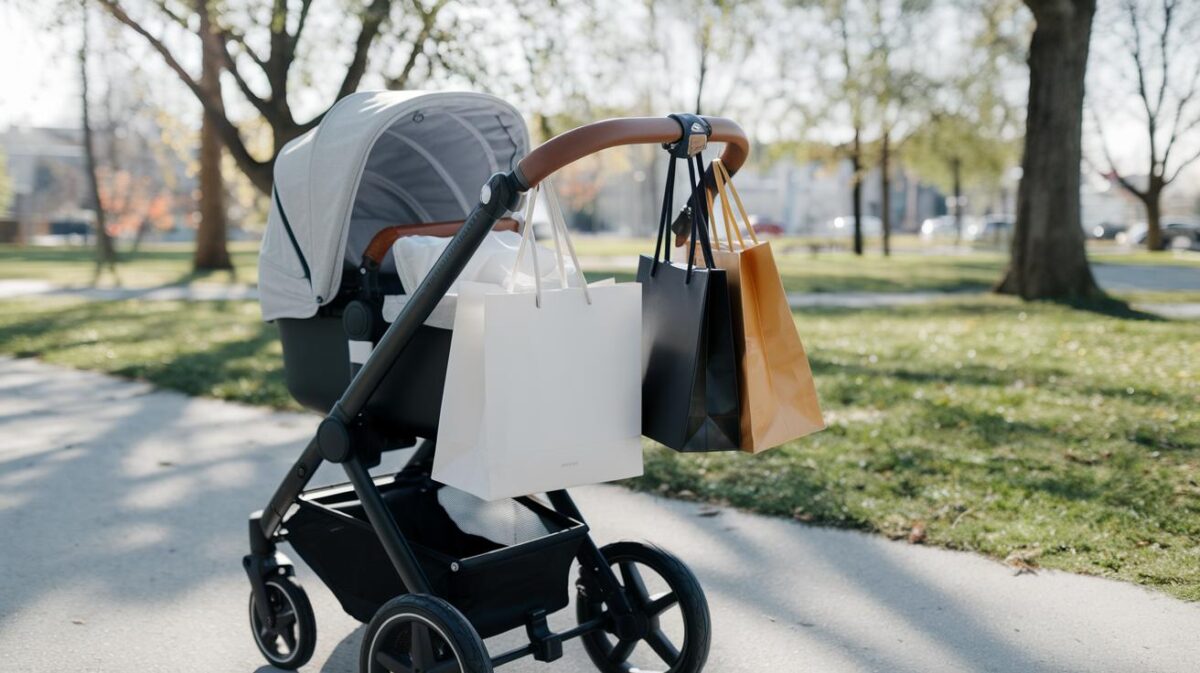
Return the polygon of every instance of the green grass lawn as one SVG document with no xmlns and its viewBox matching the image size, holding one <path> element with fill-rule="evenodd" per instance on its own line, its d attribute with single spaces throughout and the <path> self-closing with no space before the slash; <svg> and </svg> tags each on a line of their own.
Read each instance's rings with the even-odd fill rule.
<svg viewBox="0 0 1200 673">
<path fill-rule="evenodd" d="M 732 454 L 681 455 L 653 446 L 648 450 L 646 476 L 631 483 L 636 488 L 719 502 L 813 523 L 866 530 L 1043 566 L 1118 578 L 1152 586 L 1188 600 L 1200 600 L 1200 344 L 1195 323 L 1129 319 L 1056 305 L 983 296 L 958 298 L 930 305 L 869 311 L 805 310 L 796 316 L 811 357 L 829 428 L 822 433 L 759 456 Z M 189 393 L 295 409 L 284 388 L 275 329 L 260 322 L 256 303 L 84 302 L 58 299 L 0 302 L 0 353 L 40 357 L 46 361 L 144 379 Z"/>
<path fill-rule="evenodd" d="M 785 288 L 789 292 L 912 292 L 916 291 L 939 292 L 982 291 L 989 289 L 1002 275 L 1004 260 L 999 254 L 983 253 L 968 255 L 897 255 L 890 258 L 874 257 L 863 260 L 845 252 L 823 252 L 816 255 L 794 249 L 778 248 L 773 244 L 776 260 Z M 587 264 L 589 278 L 614 277 L 623 280 L 633 280 L 635 275 L 627 266 L 606 267 L 601 263 Z"/>
<path fill-rule="evenodd" d="M 771 243 L 786 289 L 790 292 L 827 292 L 850 291 L 883 292 L 940 291 L 979 291 L 988 289 L 1001 277 L 1007 256 L 997 251 L 979 251 L 969 254 L 916 254 L 917 240 L 913 236 L 897 237 L 897 253 L 887 259 L 871 248 L 863 259 L 844 251 L 812 252 L 808 241 L 794 238 L 773 239 Z M 137 287 L 203 282 L 256 284 L 257 242 L 237 242 L 230 245 L 236 274 L 221 272 L 195 276 L 191 270 L 191 247 L 187 244 L 146 245 L 136 256 L 125 252 L 119 271 L 122 286 Z M 92 249 L 76 247 L 35 248 L 0 245 L 0 279 L 40 279 L 64 285 L 90 285 L 95 269 Z M 653 243 L 645 239 L 579 236 L 576 241 L 579 254 L 588 260 L 584 263 L 592 277 L 615 276 L 624 280 L 633 279 L 632 262 L 640 253 L 653 253 Z M 1200 269 L 1200 256 L 1111 251 L 1111 245 L 1094 249 L 1093 261 L 1107 263 L 1190 266 Z M 105 273 L 100 284 L 110 286 L 115 282 Z"/>
<path fill-rule="evenodd" d="M 218 272 L 195 275 L 192 270 L 192 244 L 145 244 L 136 254 L 123 250 L 119 254 L 118 273 L 120 285 L 128 287 L 145 287 L 196 282 L 238 283 L 256 283 L 258 242 L 237 242 L 230 244 L 230 255 L 235 268 L 234 273 Z M 0 280 L 21 279 L 47 280 L 65 286 L 91 285 L 95 275 L 94 249 L 82 247 L 40 247 L 0 244 Z M 117 284 L 106 269 L 100 278 L 99 285 L 112 286 Z"/>
</svg>

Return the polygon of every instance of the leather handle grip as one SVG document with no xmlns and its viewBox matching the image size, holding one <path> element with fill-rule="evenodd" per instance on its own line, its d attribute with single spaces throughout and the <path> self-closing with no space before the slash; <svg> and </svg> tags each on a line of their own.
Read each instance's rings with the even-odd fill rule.
<svg viewBox="0 0 1200 673">
<path fill-rule="evenodd" d="M 419 235 L 445 237 L 453 236 L 464 224 L 463 220 L 452 220 L 418 224 L 398 225 L 387 227 L 376 233 L 363 253 L 363 262 L 372 262 L 377 266 L 381 264 L 385 256 L 397 239 L 402 237 Z M 510 218 L 502 218 L 493 226 L 493 231 L 517 231 L 519 227 L 517 220 Z"/>
<path fill-rule="evenodd" d="M 534 150 L 519 162 L 516 173 L 524 188 L 532 188 L 558 170 L 584 157 L 604 149 L 623 145 L 672 143 L 681 139 L 682 133 L 679 123 L 669 117 L 631 117 L 605 120 L 585 125 L 552 138 Z M 730 119 L 719 117 L 703 117 L 713 128 L 709 141 L 727 143 L 720 157 L 731 174 L 736 173 L 748 157 L 750 149 L 748 138 L 742 128 Z"/>
</svg>

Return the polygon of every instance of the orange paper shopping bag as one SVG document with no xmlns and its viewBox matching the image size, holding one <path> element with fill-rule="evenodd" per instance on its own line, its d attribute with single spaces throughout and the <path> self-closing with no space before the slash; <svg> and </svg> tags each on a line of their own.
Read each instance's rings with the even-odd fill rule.
<svg viewBox="0 0 1200 673">
<path fill-rule="evenodd" d="M 713 205 L 709 204 L 710 222 L 713 233 L 713 250 L 718 267 L 726 270 L 733 315 L 736 353 L 738 358 L 741 402 L 741 446 L 744 451 L 757 453 L 823 429 L 824 425 L 810 365 L 797 330 L 769 242 L 759 242 L 727 170 L 719 159 L 712 162 L 725 231 L 725 247 L 720 244 Z M 753 244 L 746 245 L 733 214 L 735 204 Z"/>
</svg>

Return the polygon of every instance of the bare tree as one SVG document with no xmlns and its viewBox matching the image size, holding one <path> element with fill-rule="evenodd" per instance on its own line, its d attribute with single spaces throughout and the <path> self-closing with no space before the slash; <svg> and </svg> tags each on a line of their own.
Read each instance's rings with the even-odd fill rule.
<svg viewBox="0 0 1200 673">
<path fill-rule="evenodd" d="M 1153 251 L 1165 249 L 1161 228 L 1161 199 L 1163 191 L 1189 166 L 1200 159 L 1200 148 L 1180 159 L 1177 153 L 1188 137 L 1200 137 L 1200 101 L 1200 46 L 1194 31 L 1200 27 L 1200 12 L 1196 3 L 1177 0 L 1122 0 L 1121 11 L 1127 21 L 1122 40 L 1140 107 L 1139 113 L 1149 146 L 1144 185 L 1119 170 L 1109 149 L 1102 125 L 1102 118 L 1093 105 L 1090 109 L 1109 172 L 1124 189 L 1141 201 L 1145 208 L 1147 223 L 1147 247 Z"/>
<path fill-rule="evenodd" d="M 95 225 L 97 253 L 94 281 L 98 281 L 105 266 L 117 279 L 117 258 L 114 243 L 109 234 L 100 192 L 95 141 L 93 136 L 89 96 L 89 11 L 87 0 L 80 0 L 81 20 L 81 43 L 78 57 L 81 89 L 81 119 L 89 197 L 95 207 Z"/>
<path fill-rule="evenodd" d="M 870 24 L 873 37 L 866 75 L 868 85 L 874 96 L 873 107 L 879 134 L 879 164 L 881 195 L 882 248 L 884 256 L 889 256 L 891 249 L 892 213 L 891 200 L 892 182 L 891 178 L 894 147 L 909 129 L 906 118 L 915 97 L 924 88 L 922 79 L 914 69 L 906 51 L 915 47 L 914 24 L 929 8 L 929 0 L 908 0 L 890 3 L 880 0 L 874 0 L 870 9 Z"/>
<path fill-rule="evenodd" d="M 193 269 L 197 271 L 233 269 L 227 246 L 227 213 L 225 205 L 225 187 L 222 172 L 222 143 L 215 115 L 204 113 L 200 132 L 199 163 L 200 219 L 196 234 L 196 243 L 193 254 Z M 196 11 L 199 16 L 198 24 L 201 47 L 201 74 L 198 84 L 216 109 L 224 111 L 224 102 L 220 82 L 222 55 L 221 39 L 213 23 L 208 0 L 196 0 Z"/>
<path fill-rule="evenodd" d="M 268 193 L 271 189 L 273 160 L 283 145 L 315 126 L 324 113 L 303 121 L 295 119 L 289 95 L 290 73 L 298 58 L 298 47 L 307 27 L 313 0 L 274 0 L 268 21 L 262 23 L 265 40 L 251 39 L 250 32 L 256 30 L 254 24 L 244 31 L 231 24 L 233 20 L 203 1 L 191 7 L 170 0 L 147 0 L 142 4 L 155 19 L 135 17 L 122 0 L 98 0 L 112 16 L 144 39 L 200 102 L 207 118 L 238 166 L 261 192 Z M 220 96 L 187 69 L 163 37 L 150 29 L 151 21 L 165 22 L 190 33 L 197 30 L 201 22 L 192 20 L 202 6 L 210 16 L 206 25 L 215 33 L 223 65 L 241 95 L 265 121 L 270 130 L 272 150 L 258 157 L 249 148 L 238 125 L 228 114 Z M 392 0 L 367 0 L 356 13 L 358 29 L 351 45 L 351 58 L 346 64 L 333 102 L 357 90 L 367 70 L 369 55 L 397 3 Z M 414 14 L 422 28 L 409 37 L 409 55 L 399 73 L 388 77 L 389 86 L 403 87 L 435 33 L 432 26 L 447 3 L 438 0 L 427 5 L 421 0 L 410 0 L 403 5 Z M 268 46 L 266 54 L 254 46 L 265 42 Z M 255 84 L 264 81 L 267 91 L 261 93 Z"/>
<path fill-rule="evenodd" d="M 1079 299 L 1103 295 L 1095 282 L 1088 263 L 1080 217 L 1081 141 L 1084 89 L 1092 25 L 1096 7 L 1095 0 L 1024 0 L 1034 15 L 1036 26 L 1030 44 L 1028 58 L 1030 77 L 1022 176 L 1018 191 L 1016 222 L 1009 266 L 996 291 L 1028 299 Z"/>
<path fill-rule="evenodd" d="M 864 244 L 862 226 L 862 194 L 864 167 L 863 135 L 865 123 L 864 109 L 865 95 L 861 80 L 861 64 L 857 62 L 852 52 L 849 28 L 848 6 L 838 1 L 834 6 L 839 42 L 841 63 L 844 73 L 844 89 L 847 103 L 849 107 L 853 137 L 848 149 L 848 156 L 851 163 L 851 171 L 852 211 L 854 223 L 853 242 L 855 254 L 861 256 L 864 251 Z"/>
</svg>

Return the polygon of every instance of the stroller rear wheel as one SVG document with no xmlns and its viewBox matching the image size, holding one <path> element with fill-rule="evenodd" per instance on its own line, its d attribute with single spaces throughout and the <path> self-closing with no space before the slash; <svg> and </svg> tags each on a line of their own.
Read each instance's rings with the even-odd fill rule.
<svg viewBox="0 0 1200 673">
<path fill-rule="evenodd" d="M 380 608 L 370 622 L 363 638 L 359 664 L 360 673 L 491 673 L 493 669 L 484 644 L 471 624 L 463 614 L 444 600 L 424 594 L 406 594 L 393 599 Z"/>
<path fill-rule="evenodd" d="M 266 580 L 265 587 L 273 623 L 264 623 L 258 612 L 255 594 L 251 592 L 249 603 L 249 613 L 252 631 L 257 647 L 271 665 L 281 669 L 294 670 L 306 664 L 313 655 L 316 638 L 316 627 L 314 613 L 307 595 L 295 579 L 289 576 L 280 575 Z"/>
<path fill-rule="evenodd" d="M 666 669 L 667 673 L 701 673 L 707 658 L 711 636 L 710 616 L 705 596 L 695 576 L 677 557 L 655 546 L 634 542 L 619 542 L 604 546 L 600 552 L 617 571 L 618 579 L 640 625 L 641 639 L 623 640 L 615 637 L 615 629 L 610 624 L 605 631 L 596 631 L 582 636 L 584 648 L 598 669 L 604 673 L 627 673 Z M 603 616 L 607 611 L 604 601 L 587 590 L 587 583 L 581 581 L 576 604 L 578 621 L 582 623 Z"/>
</svg>

